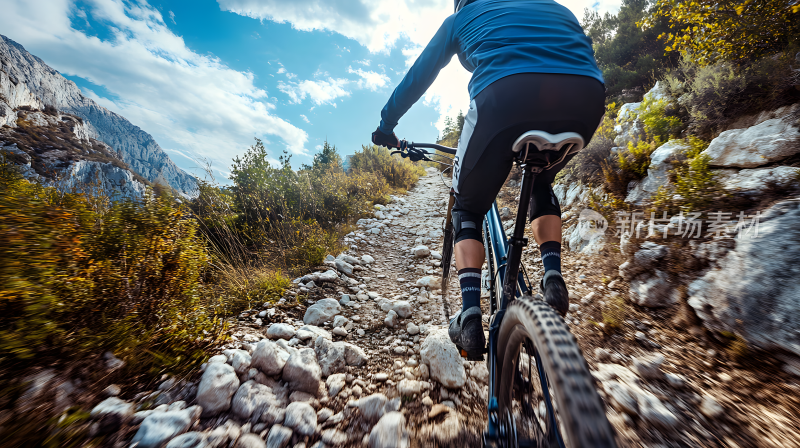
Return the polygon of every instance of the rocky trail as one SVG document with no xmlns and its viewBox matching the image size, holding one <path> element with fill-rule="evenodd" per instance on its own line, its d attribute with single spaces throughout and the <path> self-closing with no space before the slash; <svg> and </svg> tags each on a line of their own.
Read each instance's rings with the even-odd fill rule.
<svg viewBox="0 0 800 448">
<path fill-rule="evenodd" d="M 117 446 L 156 447 L 381 447 L 478 446 L 485 423 L 488 370 L 485 363 L 463 361 L 448 338 L 440 291 L 442 228 L 447 188 L 433 169 L 410 192 L 377 211 L 374 218 L 359 220 L 359 228 L 345 238 L 348 250 L 296 281 L 281 301 L 241 313 L 225 349 L 211 358 L 196 375 L 182 380 L 167 379 L 156 389 L 123 401 L 118 388 L 92 410 L 98 431 L 117 432 Z M 624 315 L 611 316 L 616 298 L 627 296 L 627 283 L 618 275 L 619 257 L 612 252 L 606 255 L 564 254 L 564 274 L 573 294 L 568 321 L 593 371 L 621 446 L 673 447 L 682 446 L 800 446 L 796 416 L 800 414 L 797 380 L 766 358 L 736 362 L 702 336 L 702 331 L 687 324 L 681 331 L 672 318 L 644 308 L 629 307 Z M 538 279 L 539 253 L 531 244 L 523 257 L 532 280 Z M 515 183 L 511 180 L 500 195 L 500 204 L 513 208 Z M 461 306 L 456 279 L 451 276 L 451 310 Z M 611 333 L 605 326 L 616 322 L 620 329 Z"/>
</svg>

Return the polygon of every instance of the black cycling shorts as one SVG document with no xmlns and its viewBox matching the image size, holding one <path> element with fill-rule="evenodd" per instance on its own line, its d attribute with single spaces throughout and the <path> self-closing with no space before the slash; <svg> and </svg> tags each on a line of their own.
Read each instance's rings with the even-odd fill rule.
<svg viewBox="0 0 800 448">
<path fill-rule="evenodd" d="M 551 133 L 576 132 L 581 135 L 587 145 L 599 125 L 605 110 L 605 89 L 602 83 L 593 78 L 579 75 L 524 73 L 509 76 L 494 82 L 478 94 L 471 102 L 459 143 L 454 170 L 455 205 L 453 210 L 482 216 L 489 211 L 512 166 L 513 158 L 512 146 L 515 140 L 529 130 L 539 130 Z M 565 160 L 546 171 L 538 174 L 534 183 L 530 215 L 531 220 L 546 215 L 561 215 L 560 207 L 552 189 L 552 183 L 558 173 L 573 156 L 568 156 Z"/>
</svg>

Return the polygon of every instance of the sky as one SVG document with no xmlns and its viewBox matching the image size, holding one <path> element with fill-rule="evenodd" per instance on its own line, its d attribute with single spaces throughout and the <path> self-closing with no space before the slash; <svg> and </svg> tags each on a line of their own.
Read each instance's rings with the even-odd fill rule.
<svg viewBox="0 0 800 448">
<path fill-rule="evenodd" d="M 0 33 L 16 41 L 80 87 L 84 94 L 150 133 L 179 167 L 202 178 L 208 166 L 216 180 L 225 184 L 233 158 L 242 155 L 257 138 L 263 140 L 273 161 L 286 150 L 296 168 L 309 161 L 327 139 L 344 157 L 370 142 L 370 135 L 380 123 L 380 111 L 407 70 L 454 7 L 450 0 L 17 0 L 0 0 Z M 398 137 L 416 141 L 434 141 L 444 127 L 445 118 L 469 109 L 468 74 L 454 57 L 427 92 L 401 120 L 395 131 Z M 561 0 L 580 20 L 585 8 L 615 13 L 621 0 Z"/>
</svg>

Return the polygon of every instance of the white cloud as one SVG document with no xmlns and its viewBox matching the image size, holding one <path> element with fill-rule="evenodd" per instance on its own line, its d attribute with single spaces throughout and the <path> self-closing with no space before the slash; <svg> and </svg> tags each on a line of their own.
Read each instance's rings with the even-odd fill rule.
<svg viewBox="0 0 800 448">
<path fill-rule="evenodd" d="M 131 2 L 120 0 L 94 0 L 86 10 L 99 23 L 107 24 L 112 36 L 107 42 L 72 28 L 69 17 L 82 15 L 72 0 L 8 0 L 3 2 L 3 12 L 0 16 L 0 30 L 62 73 L 79 76 L 104 87 L 115 99 L 93 97 L 102 105 L 122 115 L 155 137 L 162 147 L 194 155 L 199 159 L 207 159 L 217 167 L 227 169 L 232 156 L 242 153 L 256 135 L 267 141 L 274 137 L 294 154 L 306 154 L 307 133 L 271 113 L 275 109 L 266 91 L 255 86 L 253 73 L 233 70 L 217 58 L 196 53 L 187 47 L 183 39 L 168 29 L 160 12 L 143 1 Z"/>
<path fill-rule="evenodd" d="M 354 61 L 355 63 L 360 64 L 366 66 L 370 66 L 371 62 L 370 60 L 366 59 L 362 60 L 358 60 Z"/>
<path fill-rule="evenodd" d="M 170 10 L 169 12 L 169 16 L 174 25 L 175 23 L 176 25 L 175 16 L 174 12 Z"/>
<path fill-rule="evenodd" d="M 300 116 L 305 122 L 310 124 L 310 121 L 306 115 L 302 114 Z"/>
<path fill-rule="evenodd" d="M 362 79 L 358 81 L 358 88 L 366 88 L 372 91 L 376 91 L 380 88 L 385 87 L 390 82 L 390 78 L 384 74 L 371 71 L 366 71 L 360 68 L 355 70 L 350 67 L 348 69 L 348 73 L 356 74 Z"/>
<path fill-rule="evenodd" d="M 423 48 L 431 39 L 445 18 L 452 14 L 453 4 L 452 0 L 434 0 L 423 2 L 414 0 L 216 0 L 222 9 L 257 19 L 291 23 L 294 28 L 301 30 L 329 30 L 351 38 L 374 53 L 388 51 L 401 40 L 410 43 L 402 50 L 406 58 L 406 66 L 410 67 Z M 446 114 L 469 107 L 469 98 L 467 87 L 470 75 L 454 60 L 443 71 L 425 96 L 426 103 L 435 106 L 440 113 Z M 581 20 L 584 8 L 596 9 L 601 12 L 618 10 L 620 0 L 563 0 L 559 1 Z M 443 117 L 439 118 L 438 127 L 443 130 Z"/>
<path fill-rule="evenodd" d="M 308 97 L 313 101 L 315 105 L 330 104 L 335 106 L 335 101 L 337 98 L 349 96 L 350 92 L 344 88 L 350 81 L 346 79 L 335 79 L 330 77 L 326 80 L 305 80 L 297 82 L 279 82 L 278 86 L 279 90 L 288 95 L 292 103 L 299 103 Z"/>
</svg>

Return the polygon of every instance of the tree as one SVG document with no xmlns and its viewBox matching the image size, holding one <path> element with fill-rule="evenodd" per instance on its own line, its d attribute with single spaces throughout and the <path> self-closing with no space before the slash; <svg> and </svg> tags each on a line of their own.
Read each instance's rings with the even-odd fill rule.
<svg viewBox="0 0 800 448">
<path fill-rule="evenodd" d="M 459 111 L 459 112 L 455 119 L 448 117 L 445 118 L 445 127 L 443 135 L 440 139 L 437 139 L 437 144 L 450 147 L 456 147 L 462 131 L 463 129 L 465 118 L 463 112 Z"/>
<path fill-rule="evenodd" d="M 670 29 L 662 34 L 668 45 L 666 50 L 684 53 L 699 65 L 707 65 L 720 60 L 744 61 L 779 52 L 800 39 L 800 0 L 656 0 L 654 14 L 642 23 L 647 27 L 652 27 L 656 20 L 667 19 Z"/>
<path fill-rule="evenodd" d="M 335 146 L 328 144 L 330 143 L 326 139 L 321 150 L 314 155 L 312 166 L 304 165 L 302 169 L 311 170 L 324 170 L 331 166 L 337 166 L 341 167 L 342 163 L 342 159 Z"/>
<path fill-rule="evenodd" d="M 652 26 L 643 28 L 637 24 L 649 16 L 649 0 L 623 0 L 621 8 L 616 15 L 607 13 L 603 16 L 594 11 L 585 10 L 582 26 L 587 34 L 592 40 L 596 59 L 604 77 L 609 98 L 619 94 L 624 90 L 641 86 L 646 87 L 654 82 L 663 72 L 665 68 L 674 64 L 678 56 L 665 54 L 665 43 L 659 39 L 660 34 L 668 30 L 667 19 L 651 18 Z"/>
</svg>

